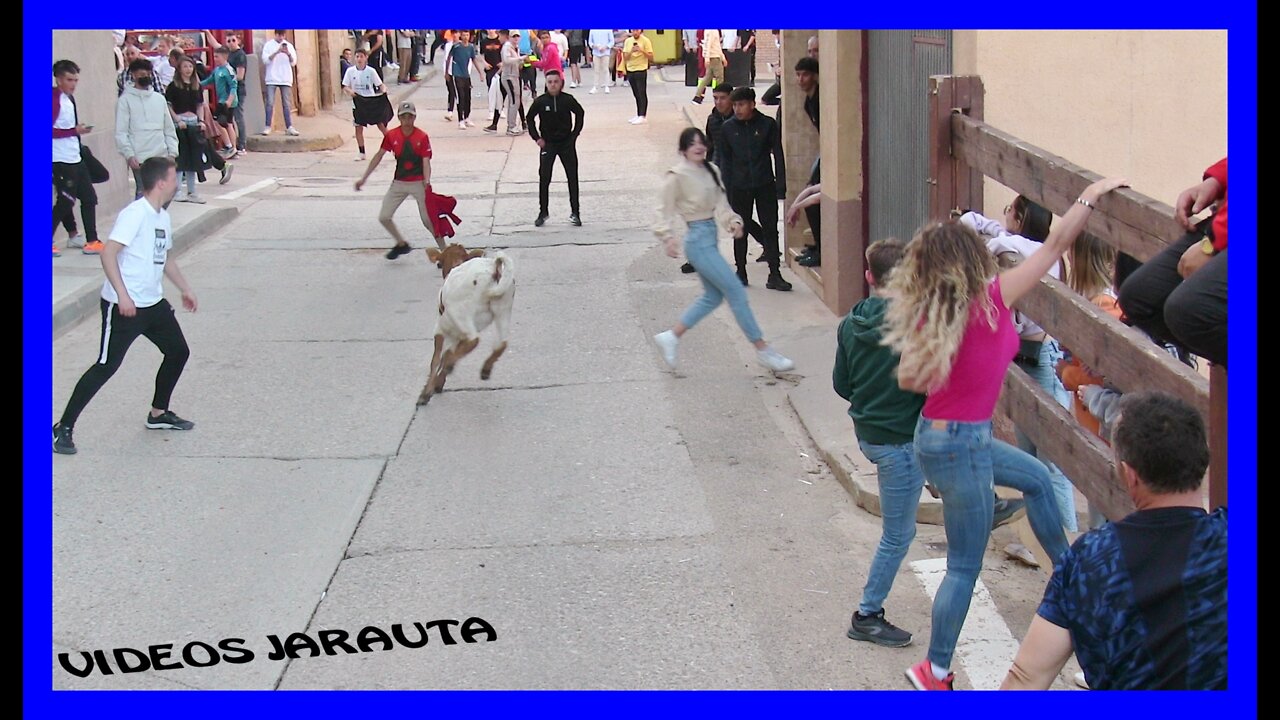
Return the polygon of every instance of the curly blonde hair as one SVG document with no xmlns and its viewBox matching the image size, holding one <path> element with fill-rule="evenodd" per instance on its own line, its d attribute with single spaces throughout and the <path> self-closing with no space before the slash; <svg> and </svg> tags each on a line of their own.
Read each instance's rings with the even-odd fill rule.
<svg viewBox="0 0 1280 720">
<path fill-rule="evenodd" d="M 882 343 L 901 354 L 899 371 L 919 381 L 931 391 L 943 386 L 948 379 L 969 320 L 971 307 L 976 300 L 991 329 L 995 330 L 997 313 L 986 288 L 998 272 L 995 258 L 975 232 L 960 223 L 950 222 L 930 225 L 921 229 L 907 246 L 902 261 L 890 276 L 884 292 L 890 299 L 886 316 L 886 332 Z"/>
</svg>

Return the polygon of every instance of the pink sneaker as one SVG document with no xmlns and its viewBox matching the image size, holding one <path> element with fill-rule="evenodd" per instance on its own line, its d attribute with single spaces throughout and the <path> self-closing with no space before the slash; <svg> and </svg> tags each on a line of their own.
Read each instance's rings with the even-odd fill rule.
<svg viewBox="0 0 1280 720">
<path fill-rule="evenodd" d="M 930 661 L 926 659 L 906 670 L 906 675 L 916 690 L 953 690 L 954 673 L 949 674 L 944 680 L 937 680 L 933 673 Z"/>
</svg>

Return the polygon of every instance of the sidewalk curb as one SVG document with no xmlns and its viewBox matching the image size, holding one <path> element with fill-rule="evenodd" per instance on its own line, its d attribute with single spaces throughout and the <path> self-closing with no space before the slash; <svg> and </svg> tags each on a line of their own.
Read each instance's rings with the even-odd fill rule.
<svg viewBox="0 0 1280 720">
<path fill-rule="evenodd" d="M 205 238 L 221 229 L 238 217 L 240 210 L 236 207 L 220 207 L 207 212 L 174 230 L 173 253 L 179 255 Z M 55 339 L 76 325 L 86 317 L 98 311 L 101 285 L 96 283 L 88 283 L 84 289 L 56 303 L 53 312 L 53 335 Z"/>
</svg>

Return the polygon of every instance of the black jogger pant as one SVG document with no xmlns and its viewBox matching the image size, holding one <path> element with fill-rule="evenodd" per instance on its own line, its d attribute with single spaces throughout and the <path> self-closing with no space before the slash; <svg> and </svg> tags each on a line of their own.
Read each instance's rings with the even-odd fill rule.
<svg viewBox="0 0 1280 720">
<path fill-rule="evenodd" d="M 539 181 L 540 214 L 548 215 L 549 197 L 549 190 L 555 158 L 560 157 L 568 182 L 571 211 L 573 215 L 580 215 L 578 164 L 575 139 L 558 142 L 547 141 L 540 154 Z"/>
<path fill-rule="evenodd" d="M 99 240 L 96 222 L 96 205 L 98 200 L 84 161 L 75 164 L 53 163 L 53 183 L 57 194 L 53 211 L 53 232 L 61 222 L 70 234 L 75 234 L 74 207 L 77 199 L 80 203 L 82 220 L 84 224 L 86 243 Z"/>
<path fill-rule="evenodd" d="M 1159 341 L 1177 343 L 1196 355 L 1226 367 L 1227 363 L 1227 254 L 1225 250 L 1212 257 L 1207 264 L 1184 280 L 1177 269 L 1180 258 L 1192 245 L 1199 243 L 1211 226 L 1211 218 L 1202 222 L 1196 231 L 1188 233 L 1162 251 L 1131 274 L 1119 289 L 1119 304 L 1130 324 L 1145 331 Z"/>
<path fill-rule="evenodd" d="M 638 117 L 645 117 L 647 113 L 648 100 L 647 93 L 647 70 L 631 71 L 627 73 L 626 78 L 634 95 Z"/>
<path fill-rule="evenodd" d="M 742 217 L 745 230 L 741 238 L 735 238 L 734 245 L 736 267 L 741 270 L 746 268 L 747 246 L 747 234 L 753 236 L 763 247 L 764 256 L 772 270 L 778 270 L 780 261 L 778 227 L 778 202 L 774 185 L 767 185 L 756 188 L 733 188 L 728 193 L 728 199 L 735 213 Z M 753 204 L 759 223 L 752 219 Z"/>
<path fill-rule="evenodd" d="M 458 121 L 466 120 L 470 116 L 471 110 L 471 104 L 472 82 L 470 77 L 462 78 L 453 75 L 453 81 L 457 97 Z"/>
<path fill-rule="evenodd" d="M 167 410 L 174 390 L 189 356 L 189 349 L 172 307 L 165 299 L 147 308 L 138 308 L 135 317 L 129 318 L 120 315 L 118 305 L 101 299 L 102 329 L 97 361 L 81 378 L 75 388 L 61 419 L 61 424 L 73 428 L 79 415 L 96 394 L 116 372 L 131 344 L 139 336 L 147 337 L 165 356 L 157 372 L 152 408 Z"/>
</svg>

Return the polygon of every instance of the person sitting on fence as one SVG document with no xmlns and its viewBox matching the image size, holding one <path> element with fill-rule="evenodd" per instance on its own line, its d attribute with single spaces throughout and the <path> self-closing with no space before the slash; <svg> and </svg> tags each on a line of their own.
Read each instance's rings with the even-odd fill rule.
<svg viewBox="0 0 1280 720">
<path fill-rule="evenodd" d="M 1048 236 L 1053 217 L 1048 210 L 1020 194 L 1004 210 L 1004 224 L 972 211 L 962 214 L 960 222 L 977 232 L 985 241 L 989 250 L 995 254 L 1000 267 L 1007 269 L 1017 264 L 1037 250 Z M 1069 407 L 1069 397 L 1053 371 L 1060 354 L 1058 344 L 1037 324 L 1015 308 L 1013 315 L 1019 338 L 1019 349 L 1014 361 L 1047 393 L 1065 407 Z M 1049 469 L 1059 510 L 1066 530 L 1073 532 L 1078 530 L 1072 484 L 1057 466 L 1040 456 L 1035 445 L 1021 429 L 1014 427 L 1017 448 L 1045 462 Z M 1055 263 L 1047 274 L 1056 279 L 1061 278 L 1061 263 Z"/>
<path fill-rule="evenodd" d="M 1187 403 L 1164 393 L 1140 392 L 1124 397 L 1113 439 L 1117 474 L 1138 510 L 1121 520 L 1081 536 L 1061 559 L 1001 689 L 1049 689 L 1074 649 L 1090 688 L 1097 689 L 1227 689 L 1227 512 L 1225 506 L 1207 514 L 1202 505 L 1201 484 L 1210 459 L 1204 424 L 1199 413 Z"/>
<path fill-rule="evenodd" d="M 1205 171 L 1202 182 L 1183 191 L 1175 201 L 1174 217 L 1188 232 L 1134 272 L 1120 288 L 1119 303 L 1129 323 L 1146 331 L 1158 340 L 1176 342 L 1195 354 L 1225 368 L 1227 362 L 1227 161 L 1225 157 Z M 1215 203 L 1218 209 L 1208 218 L 1197 223 L 1192 217 Z"/>
</svg>

